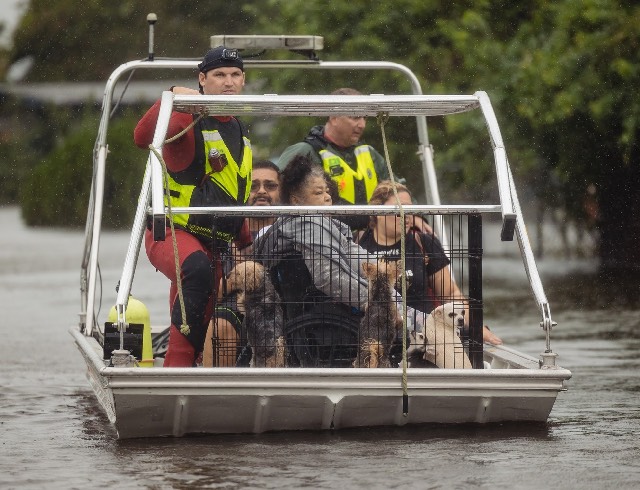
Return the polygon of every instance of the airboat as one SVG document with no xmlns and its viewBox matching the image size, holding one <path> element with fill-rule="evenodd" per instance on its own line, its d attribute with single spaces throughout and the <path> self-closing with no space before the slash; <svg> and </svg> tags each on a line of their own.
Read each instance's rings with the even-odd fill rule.
<svg viewBox="0 0 640 490">
<path fill-rule="evenodd" d="M 551 350 L 550 336 L 554 323 L 536 265 L 497 119 L 487 93 L 479 91 L 469 95 L 423 95 L 419 81 L 408 67 L 387 61 L 320 61 L 316 53 L 323 48 L 321 36 L 212 36 L 210 45 L 241 49 L 285 48 L 308 54 L 307 59 L 294 61 L 246 59 L 245 69 L 273 69 L 389 71 L 404 75 L 412 88 L 412 94 L 345 96 L 315 95 L 290 95 L 186 96 L 164 91 L 153 145 L 161 150 L 172 111 L 278 117 L 352 115 L 416 118 L 419 157 L 428 204 L 405 206 L 405 212 L 431 216 L 446 250 L 456 250 L 452 271 L 465 274 L 465 292 L 474 308 L 467 345 L 473 369 L 388 368 L 230 367 L 165 368 L 162 364 L 169 326 L 139 325 L 126 314 L 145 227 L 153 222 L 155 239 L 163 239 L 168 210 L 163 201 L 163 170 L 156 154 L 150 150 L 112 313 L 107 321 L 97 319 L 100 238 L 108 154 L 107 134 L 116 84 L 134 70 L 195 70 L 198 61 L 186 59 L 153 59 L 153 21 L 151 16 L 149 58 L 119 65 L 107 80 L 93 161 L 93 175 L 80 277 L 81 309 L 79 322 L 69 330 L 86 364 L 86 375 L 97 399 L 120 438 L 169 436 L 178 437 L 193 434 L 253 433 L 435 424 L 486 424 L 510 422 L 545 422 L 572 372 L 557 365 L 557 354 Z M 533 297 L 542 317 L 540 323 L 531 326 L 544 331 L 544 350 L 537 358 L 504 345 L 495 346 L 482 343 L 482 223 L 483 216 L 499 215 L 502 241 L 517 241 Z M 484 119 L 493 151 L 499 203 L 487 205 L 441 205 L 426 117 L 447 116 L 474 111 Z M 332 215 L 349 214 L 397 214 L 395 206 L 334 206 L 320 210 L 273 206 L 266 209 L 239 207 L 178 208 L 172 212 L 236 216 L 321 213 Z"/>
</svg>

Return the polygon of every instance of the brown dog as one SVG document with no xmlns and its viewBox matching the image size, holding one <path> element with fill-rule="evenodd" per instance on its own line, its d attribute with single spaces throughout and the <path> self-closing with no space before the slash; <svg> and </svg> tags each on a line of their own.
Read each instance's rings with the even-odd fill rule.
<svg viewBox="0 0 640 490">
<path fill-rule="evenodd" d="M 261 264 L 253 261 L 245 261 L 236 265 L 229 274 L 228 283 L 231 291 L 238 291 L 237 308 L 244 313 L 243 328 L 246 332 L 247 338 L 252 350 L 251 367 L 285 367 L 285 348 L 283 315 L 280 298 Z"/>
<path fill-rule="evenodd" d="M 365 261 L 362 265 L 364 274 L 368 281 L 368 299 L 365 314 L 360 323 L 359 334 L 360 345 L 357 358 L 354 363 L 354 367 L 390 367 L 388 355 L 390 346 L 402 324 L 395 302 L 394 288 L 398 275 L 398 262 L 380 259 L 374 264 Z"/>
</svg>

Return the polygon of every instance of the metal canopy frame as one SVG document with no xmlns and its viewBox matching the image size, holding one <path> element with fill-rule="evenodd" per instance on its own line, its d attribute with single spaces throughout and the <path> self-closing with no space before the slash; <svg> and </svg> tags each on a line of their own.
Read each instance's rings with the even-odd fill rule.
<svg viewBox="0 0 640 490">
<path fill-rule="evenodd" d="M 258 96 L 178 96 L 170 92 L 163 92 L 159 118 L 152 145 L 161 151 L 172 109 L 194 113 L 204 110 L 211 114 L 300 115 L 359 115 L 416 116 L 419 144 L 419 151 L 423 164 L 423 177 L 428 201 L 432 203 L 428 211 L 446 213 L 454 207 L 441 206 L 433 160 L 433 153 L 428 140 L 426 116 L 444 115 L 480 109 L 486 123 L 493 148 L 500 201 L 498 206 L 484 212 L 501 212 L 503 225 L 501 234 L 502 240 L 512 240 L 516 229 L 524 265 L 537 303 L 542 313 L 541 325 L 547 333 L 547 352 L 551 352 L 549 336 L 552 325 L 549 306 L 541 283 L 520 209 L 516 192 L 498 124 L 488 96 L 483 92 L 467 95 L 423 96 L 418 78 L 406 67 L 397 63 L 381 62 L 342 62 L 245 60 L 245 67 L 276 69 L 284 68 L 399 71 L 408 77 L 414 95 L 311 96 L 262 95 Z M 113 72 L 106 85 L 101 118 L 94 154 L 93 178 L 85 232 L 85 245 L 81 269 L 81 297 L 80 330 L 91 336 L 94 325 L 96 287 L 106 165 L 108 151 L 107 132 L 115 86 L 124 74 L 139 69 L 196 69 L 198 60 L 170 59 L 133 61 L 122 65 Z M 124 314 L 137 262 L 148 213 L 153 216 L 154 235 L 160 238 L 164 233 L 166 211 L 162 197 L 162 167 L 154 153 L 150 152 L 119 289 L 116 306 L 119 324 L 125 322 Z M 213 208 L 181 208 L 174 211 L 188 210 L 193 213 L 214 212 Z M 224 208 L 228 212 L 234 212 L 233 208 Z M 477 206 L 469 206 L 473 209 L 481 209 Z M 356 212 L 353 206 L 348 212 Z"/>
<path fill-rule="evenodd" d="M 382 114 L 390 116 L 442 116 L 472 111 L 480 107 L 480 101 L 477 96 L 409 95 L 377 95 L 309 95 L 305 96 L 295 95 L 239 95 L 231 97 L 223 95 L 175 95 L 173 101 L 173 110 L 190 113 L 203 111 L 210 115 L 232 114 L 237 115 L 302 116 L 322 116 L 326 117 L 339 115 L 352 116 L 376 116 Z"/>
</svg>

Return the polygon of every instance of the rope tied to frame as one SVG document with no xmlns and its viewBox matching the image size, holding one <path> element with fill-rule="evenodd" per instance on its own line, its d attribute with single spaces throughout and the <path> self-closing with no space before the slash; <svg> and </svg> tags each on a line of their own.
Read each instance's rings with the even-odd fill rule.
<svg viewBox="0 0 640 490">
<path fill-rule="evenodd" d="M 186 321 L 186 308 L 184 299 L 180 269 L 179 254 L 175 232 L 174 217 L 171 204 L 169 185 L 169 176 L 166 164 L 160 151 L 150 143 L 149 148 L 159 160 L 161 164 L 163 172 L 163 177 L 164 189 L 167 199 L 167 215 L 171 229 L 174 258 L 176 273 L 176 283 L 181 311 L 182 323 L 179 329 L 182 334 L 186 336 L 190 333 L 190 328 Z M 198 117 L 193 120 L 187 127 L 172 137 L 165 140 L 163 144 L 171 143 L 182 136 L 199 122 L 207 113 L 201 112 Z"/>
<path fill-rule="evenodd" d="M 408 396 L 407 359 L 407 280 L 405 272 L 405 258 L 406 234 L 401 232 L 400 249 L 400 266 L 401 288 L 403 325 L 402 340 L 402 379 L 403 401 L 403 415 L 408 416 Z M 381 129 L 385 159 L 391 182 L 395 200 L 399 209 L 401 226 L 404 226 L 405 220 L 405 215 L 403 206 L 400 201 L 397 189 L 396 182 L 390 160 L 385 130 L 385 125 L 389 118 L 389 114 L 382 112 L 377 115 L 377 121 Z"/>
</svg>

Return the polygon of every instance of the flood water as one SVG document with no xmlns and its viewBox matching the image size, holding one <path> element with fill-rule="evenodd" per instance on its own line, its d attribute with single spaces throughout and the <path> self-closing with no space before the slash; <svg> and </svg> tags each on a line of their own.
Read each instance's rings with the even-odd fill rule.
<svg viewBox="0 0 640 490">
<path fill-rule="evenodd" d="M 83 488 L 116 487 L 124 489 L 215 488 L 426 488 L 535 489 L 549 487 L 561 489 L 640 488 L 640 303 L 638 281 L 599 280 L 592 260 L 545 259 L 538 264 L 556 326 L 551 346 L 559 356 L 559 364 L 574 372 L 567 391 L 560 394 L 547 424 L 402 428 L 306 433 L 194 437 L 175 439 L 119 441 L 94 397 L 84 374 L 84 363 L 67 330 L 79 321 L 79 271 L 84 233 L 24 228 L 16 208 L 0 208 L 0 295 L 3 313 L 0 323 L 0 488 Z M 545 347 L 539 316 L 526 284 L 526 276 L 513 258 L 486 258 L 485 263 L 485 321 L 510 345 L 536 357 Z M 163 323 L 167 292 L 165 279 L 150 268 L 143 254 L 132 292 L 149 306 L 153 323 Z M 106 233 L 101 243 L 102 284 L 111 299 L 128 242 L 126 233 Z M 103 322 L 110 305 L 103 304 L 98 316 Z"/>
</svg>

